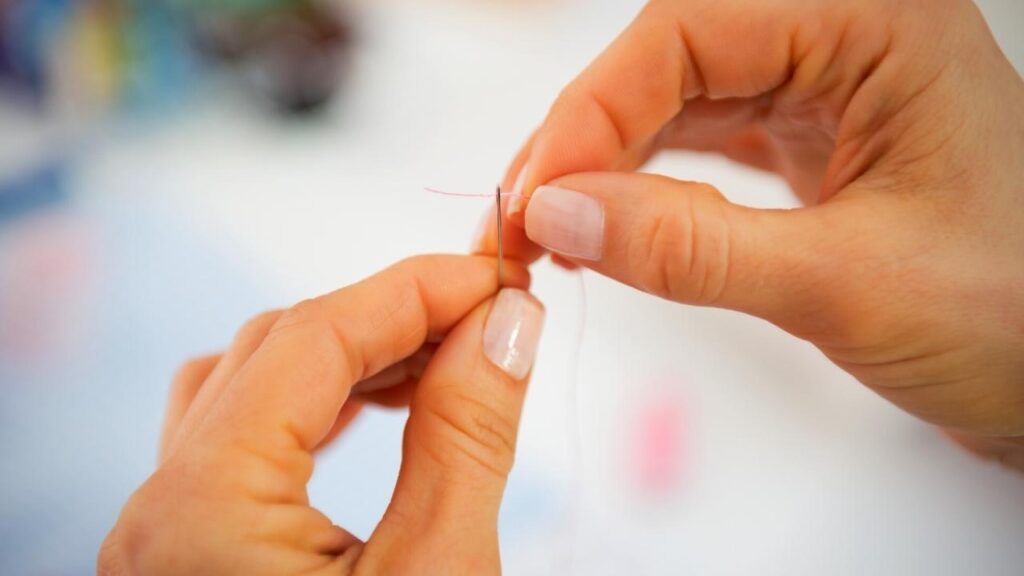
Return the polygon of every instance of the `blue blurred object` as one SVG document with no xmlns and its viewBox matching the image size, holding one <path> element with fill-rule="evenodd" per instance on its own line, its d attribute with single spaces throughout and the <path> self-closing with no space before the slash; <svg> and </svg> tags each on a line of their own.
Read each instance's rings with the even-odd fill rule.
<svg viewBox="0 0 1024 576">
<path fill-rule="evenodd" d="M 346 54 L 351 38 L 350 28 L 335 6 L 312 0 L 280 0 L 195 2 L 166 0 L 10 0 L 0 5 L 0 82 L 29 97 L 38 107 L 55 100 L 80 106 L 98 102 L 98 107 L 138 111 L 162 110 L 182 100 L 195 88 L 200 59 L 241 72 L 247 88 L 287 112 L 304 112 L 320 108 L 332 98 L 346 68 Z"/>
<path fill-rule="evenodd" d="M 69 166 L 63 159 L 57 159 L 21 174 L 16 175 L 8 181 L 0 181 L 0 227 L 8 220 L 13 219 L 39 208 L 63 202 L 68 198 L 68 189 L 67 185 Z"/>
</svg>

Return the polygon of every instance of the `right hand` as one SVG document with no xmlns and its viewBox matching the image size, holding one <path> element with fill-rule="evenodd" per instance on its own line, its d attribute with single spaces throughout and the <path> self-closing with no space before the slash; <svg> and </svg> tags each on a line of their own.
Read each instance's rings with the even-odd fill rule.
<svg viewBox="0 0 1024 576">
<path fill-rule="evenodd" d="M 836 364 L 905 410 L 945 428 L 967 446 L 1024 470 L 1024 84 L 997 46 L 976 7 L 966 0 L 770 0 L 652 0 L 623 34 L 558 97 L 546 119 L 512 163 L 503 187 L 530 198 L 510 200 L 505 237 L 506 254 L 523 259 L 538 258 L 544 250 L 650 293 L 684 303 L 724 307 L 759 316 L 816 345 Z M 656 151 L 673 148 L 712 151 L 784 177 L 807 207 L 795 210 L 757 210 L 731 204 L 712 186 L 635 173 Z M 478 251 L 494 253 L 494 231 L 488 227 L 478 241 Z"/>
</svg>

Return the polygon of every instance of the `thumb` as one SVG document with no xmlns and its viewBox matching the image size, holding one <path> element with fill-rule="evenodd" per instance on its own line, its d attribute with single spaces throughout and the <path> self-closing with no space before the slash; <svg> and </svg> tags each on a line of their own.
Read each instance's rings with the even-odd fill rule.
<svg viewBox="0 0 1024 576">
<path fill-rule="evenodd" d="M 472 312 L 449 334 L 434 355 L 415 391 L 405 432 L 402 465 L 391 504 L 363 552 L 359 565 L 373 567 L 366 573 L 425 574 L 496 574 L 500 572 L 497 535 L 498 513 L 508 474 L 511 470 L 519 420 L 528 379 L 542 327 L 544 311 L 540 303 L 524 290 L 507 288 Z"/>
<path fill-rule="evenodd" d="M 564 177 L 537 189 L 529 200 L 525 221 L 526 234 L 533 242 L 602 274 L 652 294 L 679 302 L 736 309 L 779 323 L 814 304 L 808 300 L 818 299 L 830 268 L 822 259 L 821 244 L 827 241 L 821 219 L 826 206 L 796 210 L 758 210 L 732 204 L 710 185 L 639 173 L 582 173 Z"/>
</svg>

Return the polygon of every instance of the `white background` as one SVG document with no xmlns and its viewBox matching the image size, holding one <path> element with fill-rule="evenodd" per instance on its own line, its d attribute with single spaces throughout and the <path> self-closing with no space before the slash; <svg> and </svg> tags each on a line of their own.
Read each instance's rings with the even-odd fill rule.
<svg viewBox="0 0 1024 576">
<path fill-rule="evenodd" d="M 892 407 L 825 360 L 815 349 L 754 318 L 664 303 L 591 274 L 586 276 L 586 330 L 578 383 L 578 409 L 571 406 L 576 335 L 582 310 L 576 278 L 544 263 L 535 270 L 535 291 L 548 307 L 549 319 L 523 421 L 517 469 L 510 485 L 503 520 L 504 557 L 508 574 L 574 573 L 585 574 L 1021 574 L 1024 559 L 1024 478 L 966 455 L 932 429 Z M 165 123 L 125 126 L 104 134 L 81 163 L 80 196 L 84 204 L 102 207 L 131 200 L 182 224 L 187 233 L 248 271 L 245 281 L 208 288 L 214 299 L 253 291 L 252 309 L 233 310 L 224 324 L 168 351 L 174 358 L 206 352 L 259 307 L 281 305 L 352 282 L 410 254 L 464 251 L 487 200 L 441 198 L 421 193 L 422 186 L 488 192 L 557 92 L 623 28 L 641 4 L 636 1 L 448 1 L 363 2 L 356 10 L 360 34 L 356 64 L 343 96 L 326 118 L 299 126 L 270 121 L 248 100 L 214 89 L 190 113 Z M 361 536 L 368 536 L 388 497 L 398 461 L 401 415 L 376 413 L 362 416 L 348 436 L 321 458 L 311 489 L 313 502 Z M 708 156 L 675 155 L 657 160 L 650 170 L 713 183 L 736 202 L 760 206 L 794 205 L 781 181 Z M 637 432 L 652 406 L 677 404 L 679 484 L 651 492 L 635 479 Z M 1019 69 L 1024 63 L 1024 4 L 1016 0 L 980 2 L 1002 46 Z M 105 405 L 107 411 L 146 411 L 145 426 L 125 431 L 136 447 L 155 441 L 158 398 L 170 375 L 161 364 L 137 384 L 156 391 L 142 405 Z M 579 417 L 582 445 L 573 447 L 574 413 Z M 133 475 L 141 479 L 146 469 L 134 461 Z"/>
</svg>

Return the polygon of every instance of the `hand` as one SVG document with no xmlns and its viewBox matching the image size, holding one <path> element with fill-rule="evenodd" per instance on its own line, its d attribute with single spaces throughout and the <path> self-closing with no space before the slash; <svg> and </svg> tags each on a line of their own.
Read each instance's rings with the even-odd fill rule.
<svg viewBox="0 0 1024 576">
<path fill-rule="evenodd" d="M 410 259 L 366 280 L 283 311 L 263 314 L 246 325 L 223 356 L 197 360 L 183 368 L 174 386 L 158 469 L 129 500 L 100 552 L 99 574 L 499 574 L 497 530 L 499 504 L 512 463 L 519 414 L 543 318 L 543 308 L 524 289 L 529 280 L 522 266 L 507 266 L 507 287 L 498 294 L 495 261 L 479 257 L 438 256 Z M 390 389 L 391 400 L 407 391 L 411 396 L 410 416 L 405 430 L 402 465 L 393 498 L 381 522 L 365 545 L 310 506 L 305 488 L 313 469 L 313 451 L 352 419 L 360 404 L 349 395 L 355 383 L 377 389 L 383 380 L 401 385 Z M 423 350 L 440 341 L 423 371 Z"/>
<path fill-rule="evenodd" d="M 844 2 L 793 0 L 652 0 L 622 35 L 560 94 L 544 122 L 511 164 L 504 188 L 530 197 L 508 201 L 506 253 L 530 261 L 545 250 L 648 292 L 683 303 L 724 307 L 757 315 L 816 345 L 836 364 L 905 410 L 943 427 L 970 447 L 1024 469 L 1024 85 L 998 48 L 976 7 L 968 0 L 859 0 Z M 807 207 L 795 210 L 755 210 L 731 204 L 712 186 L 634 173 L 653 153 L 674 148 L 716 152 L 784 177 Z M 488 227 L 478 242 L 478 252 L 494 252 L 494 231 Z"/>
</svg>

